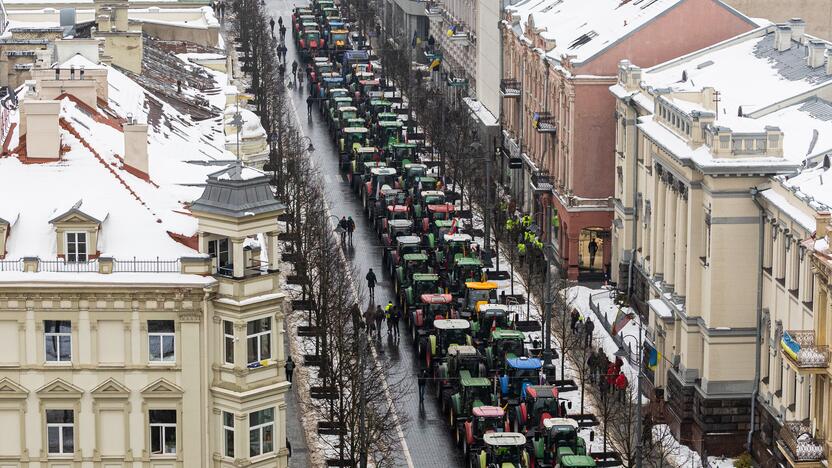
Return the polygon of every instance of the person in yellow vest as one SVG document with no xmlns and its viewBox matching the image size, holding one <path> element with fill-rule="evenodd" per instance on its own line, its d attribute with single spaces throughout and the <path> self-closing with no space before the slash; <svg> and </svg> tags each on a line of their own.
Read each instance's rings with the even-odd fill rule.
<svg viewBox="0 0 832 468">
<path fill-rule="evenodd" d="M 518 256 L 518 257 L 521 264 L 523 264 L 525 259 L 526 251 L 526 247 L 525 243 L 521 242 L 517 244 Z"/>
</svg>

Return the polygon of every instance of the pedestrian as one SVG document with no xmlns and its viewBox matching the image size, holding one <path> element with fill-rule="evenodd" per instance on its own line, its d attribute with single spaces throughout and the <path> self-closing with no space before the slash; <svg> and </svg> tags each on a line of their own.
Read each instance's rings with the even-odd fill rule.
<svg viewBox="0 0 832 468">
<path fill-rule="evenodd" d="M 592 342 L 592 337 L 594 329 L 594 323 L 589 316 L 587 317 L 586 322 L 584 326 L 584 336 L 585 338 L 584 343 L 584 347 L 590 347 Z"/>
<path fill-rule="evenodd" d="M 385 317 L 385 314 L 380 305 L 377 305 L 375 315 L 375 323 L 377 338 L 380 342 L 381 338 L 381 327 Z"/>
<path fill-rule="evenodd" d="M 592 271 L 594 267 L 594 262 L 598 248 L 598 245 L 595 239 L 596 238 L 592 238 L 588 245 L 588 249 L 590 260 L 590 271 Z"/>
<path fill-rule="evenodd" d="M 576 326 L 579 319 L 580 315 L 577 309 L 573 309 L 570 315 L 570 328 L 573 333 L 576 331 Z"/>
<path fill-rule="evenodd" d="M 292 383 L 292 378 L 295 365 L 293 361 L 291 356 L 288 356 L 285 366 L 286 378 L 289 383 Z"/>
<path fill-rule="evenodd" d="M 605 375 L 605 379 L 608 385 L 612 387 L 619 372 L 614 363 L 611 363 L 608 367 Z"/>
<path fill-rule="evenodd" d="M 598 356 L 597 352 L 592 348 L 586 362 L 589 375 L 589 379 L 591 383 L 595 383 L 595 376 L 598 363 Z"/>
<path fill-rule="evenodd" d="M 620 356 L 616 356 L 616 358 L 614 363 L 615 369 L 615 371 L 616 375 L 619 371 L 620 372 L 623 367 L 624 362 Z"/>
<path fill-rule="evenodd" d="M 339 220 L 338 226 L 338 230 L 341 240 L 342 243 L 345 243 L 346 237 L 346 233 L 348 228 L 348 224 L 346 218 L 347 217 L 342 216 L 341 220 Z"/>
<path fill-rule="evenodd" d="M 392 315 L 394 306 L 392 302 L 393 301 L 389 301 L 384 310 L 385 314 L 385 318 L 387 327 L 387 334 L 390 335 L 392 331 Z"/>
<path fill-rule="evenodd" d="M 347 232 L 348 236 L 349 244 L 352 245 L 353 239 L 353 234 L 355 230 L 356 226 L 354 221 L 350 215 L 347 220 Z"/>
<path fill-rule="evenodd" d="M 273 18 L 274 17 L 270 18 L 270 23 L 269 21 L 272 36 L 274 36 L 274 32 L 275 22 Z"/>
<path fill-rule="evenodd" d="M 567 406 L 565 401 L 561 399 L 559 406 L 559 417 L 562 418 L 566 418 L 568 417 L 567 412 Z"/>
<path fill-rule="evenodd" d="M 422 369 L 418 377 L 419 404 L 421 408 L 424 404 L 424 396 L 428 378 L 428 373 L 427 369 Z"/>
<path fill-rule="evenodd" d="M 297 79 L 297 76 L 298 64 L 296 60 L 293 60 L 292 69 L 292 74 L 295 79 Z"/>
<path fill-rule="evenodd" d="M 625 395 L 628 385 L 628 380 L 624 373 L 620 372 L 616 378 L 614 384 L 616 389 L 619 393 L 619 401 L 624 402 Z"/>
<path fill-rule="evenodd" d="M 603 376 L 607 369 L 609 365 L 609 360 L 604 352 L 603 348 L 599 347 L 598 351 L 598 355 L 597 359 L 595 380 L 600 384 L 600 381 L 603 380 Z"/>
<path fill-rule="evenodd" d="M 607 393 L 608 393 L 609 385 L 607 378 L 604 376 L 600 376 L 603 377 L 599 379 L 599 388 L 603 397 L 606 397 Z"/>
<path fill-rule="evenodd" d="M 371 267 L 365 277 L 366 279 L 370 297 L 370 302 L 373 303 L 374 301 L 374 290 L 377 280 L 376 276 Z"/>
<path fill-rule="evenodd" d="M 278 25 L 282 26 L 283 24 L 282 16 L 279 16 L 278 21 Z"/>
<path fill-rule="evenodd" d="M 279 28 L 279 31 L 281 40 L 285 40 L 286 30 L 287 30 L 285 26 L 281 25 Z"/>
<path fill-rule="evenodd" d="M 291 444 L 287 436 L 286 441 L 286 447 L 288 451 L 288 457 L 290 457 L 291 459 L 292 453 L 292 449 Z"/>
<path fill-rule="evenodd" d="M 285 65 L 282 63 L 280 63 L 279 68 L 279 74 L 281 79 L 281 83 L 284 79 L 285 75 Z"/>
<path fill-rule="evenodd" d="M 364 314 L 364 319 L 368 335 L 372 335 L 374 328 L 374 319 L 375 315 L 374 311 L 372 307 L 368 307 Z"/>
<path fill-rule="evenodd" d="M 389 324 L 391 324 L 393 329 L 393 335 L 396 340 L 400 339 L 399 324 L 401 315 L 400 311 L 398 307 L 394 306 L 391 311 L 391 315 Z"/>
<path fill-rule="evenodd" d="M 307 109 L 308 119 L 310 119 L 311 121 L 312 115 L 312 106 L 314 99 L 311 94 L 307 97 L 306 101 L 307 105 Z"/>
</svg>

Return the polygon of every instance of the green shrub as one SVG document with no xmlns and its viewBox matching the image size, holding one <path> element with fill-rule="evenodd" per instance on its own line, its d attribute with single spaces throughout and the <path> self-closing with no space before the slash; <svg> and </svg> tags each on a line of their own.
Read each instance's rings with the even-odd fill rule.
<svg viewBox="0 0 832 468">
<path fill-rule="evenodd" d="M 734 468 L 752 468 L 752 457 L 748 452 L 744 452 L 746 453 L 741 454 L 734 463 Z"/>
</svg>

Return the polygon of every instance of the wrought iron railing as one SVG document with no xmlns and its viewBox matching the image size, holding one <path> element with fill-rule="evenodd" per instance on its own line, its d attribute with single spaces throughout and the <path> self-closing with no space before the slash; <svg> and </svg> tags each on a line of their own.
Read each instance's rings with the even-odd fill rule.
<svg viewBox="0 0 832 468">
<path fill-rule="evenodd" d="M 799 368 L 824 368 L 828 366 L 830 361 L 830 354 L 829 347 L 825 345 L 817 345 L 814 330 L 788 330 L 784 332 L 781 344 L 789 359 Z"/>
<path fill-rule="evenodd" d="M 819 461 L 826 458 L 823 442 L 814 437 L 811 432 L 811 428 L 807 422 L 799 421 L 786 421 L 780 431 L 780 436 L 783 443 L 790 453 L 791 458 L 797 462 L 804 462 Z"/>
<path fill-rule="evenodd" d="M 38 272 L 71 272 L 75 273 L 88 272 L 99 272 L 99 264 L 98 260 L 92 260 L 81 262 L 73 262 L 62 260 L 38 260 Z"/>
<path fill-rule="evenodd" d="M 236 279 L 242 279 L 265 275 L 275 272 L 275 269 L 270 269 L 269 264 L 265 263 L 261 263 L 261 264 L 250 266 L 244 269 L 242 278 L 234 275 L 234 270 L 233 265 L 228 265 L 217 268 L 215 274 L 221 277 Z"/>
<path fill-rule="evenodd" d="M 177 273 L 181 272 L 181 265 L 180 260 L 163 260 L 158 257 L 154 260 L 140 260 L 134 257 L 132 260 L 125 260 L 113 259 L 113 272 L 131 272 L 154 273 Z"/>
<path fill-rule="evenodd" d="M 17 260 L 0 260 L 0 271 L 23 271 L 23 262 L 22 258 Z"/>
<path fill-rule="evenodd" d="M 519 81 L 511 78 L 501 80 L 500 85 L 500 91 L 504 97 L 519 97 L 521 92 L 521 85 Z"/>
</svg>

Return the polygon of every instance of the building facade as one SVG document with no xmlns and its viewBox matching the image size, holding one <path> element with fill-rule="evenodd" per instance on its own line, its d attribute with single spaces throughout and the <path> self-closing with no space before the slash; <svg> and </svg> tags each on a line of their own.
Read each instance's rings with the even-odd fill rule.
<svg viewBox="0 0 832 468">
<path fill-rule="evenodd" d="M 632 303 L 649 322 L 647 346 L 654 347 L 662 356 L 649 384 L 650 395 L 666 399 L 667 418 L 677 438 L 708 454 L 738 454 L 753 433 L 755 457 L 765 464 L 784 460 L 776 449 L 784 439 L 781 429 L 809 419 L 815 399 L 813 392 L 814 381 L 782 345 L 784 336 L 791 333 L 806 344 L 817 315 L 813 310 L 815 286 L 805 243 L 815 235 L 816 217 L 832 205 L 832 195 L 819 181 L 828 167 L 830 123 L 823 112 L 832 108 L 824 98 L 832 79 L 832 68 L 825 54 L 828 44 L 805 35 L 805 23 L 797 18 L 786 24 L 760 28 L 672 61 L 644 70 L 627 61 L 620 62 L 618 84 L 610 88 L 617 101 L 615 216 L 612 233 L 614 278 L 631 291 Z M 789 86 L 782 85 L 787 73 Z"/>
<path fill-rule="evenodd" d="M 0 466 L 28 468 L 193 467 L 288 467 L 285 394 L 291 386 L 285 379 L 283 333 L 284 296 L 279 291 L 277 220 L 285 208 L 274 197 L 267 175 L 244 166 L 220 145 L 208 142 L 203 136 L 223 133 L 222 116 L 210 107 L 223 109 L 227 96 L 182 86 L 202 99 L 214 118 L 194 120 L 100 59 L 98 47 L 87 47 L 88 40 L 79 40 L 77 49 L 64 61 L 54 56 L 37 64 L 30 79 L 18 92 L 0 166 L 0 304 Z M 211 73 L 218 90 L 229 85 L 222 73 Z M 197 65 L 180 61 L 183 71 Z M 66 39 L 62 50 L 68 51 L 73 40 Z"/>
<path fill-rule="evenodd" d="M 533 214 L 537 223 L 550 236 L 562 266 L 571 280 L 601 278 L 611 265 L 610 227 L 613 220 L 615 175 L 614 152 L 616 131 L 614 121 L 615 101 L 608 93 L 608 87 L 616 82 L 617 63 L 624 58 L 652 65 L 712 44 L 752 28 L 752 22 L 718 0 L 657 1 L 640 5 L 634 2 L 609 1 L 589 3 L 576 0 L 567 1 L 523 2 L 507 8 L 502 26 L 503 53 L 502 116 L 506 154 L 520 169 L 503 168 L 511 174 L 511 189 L 522 211 Z"/>
</svg>

